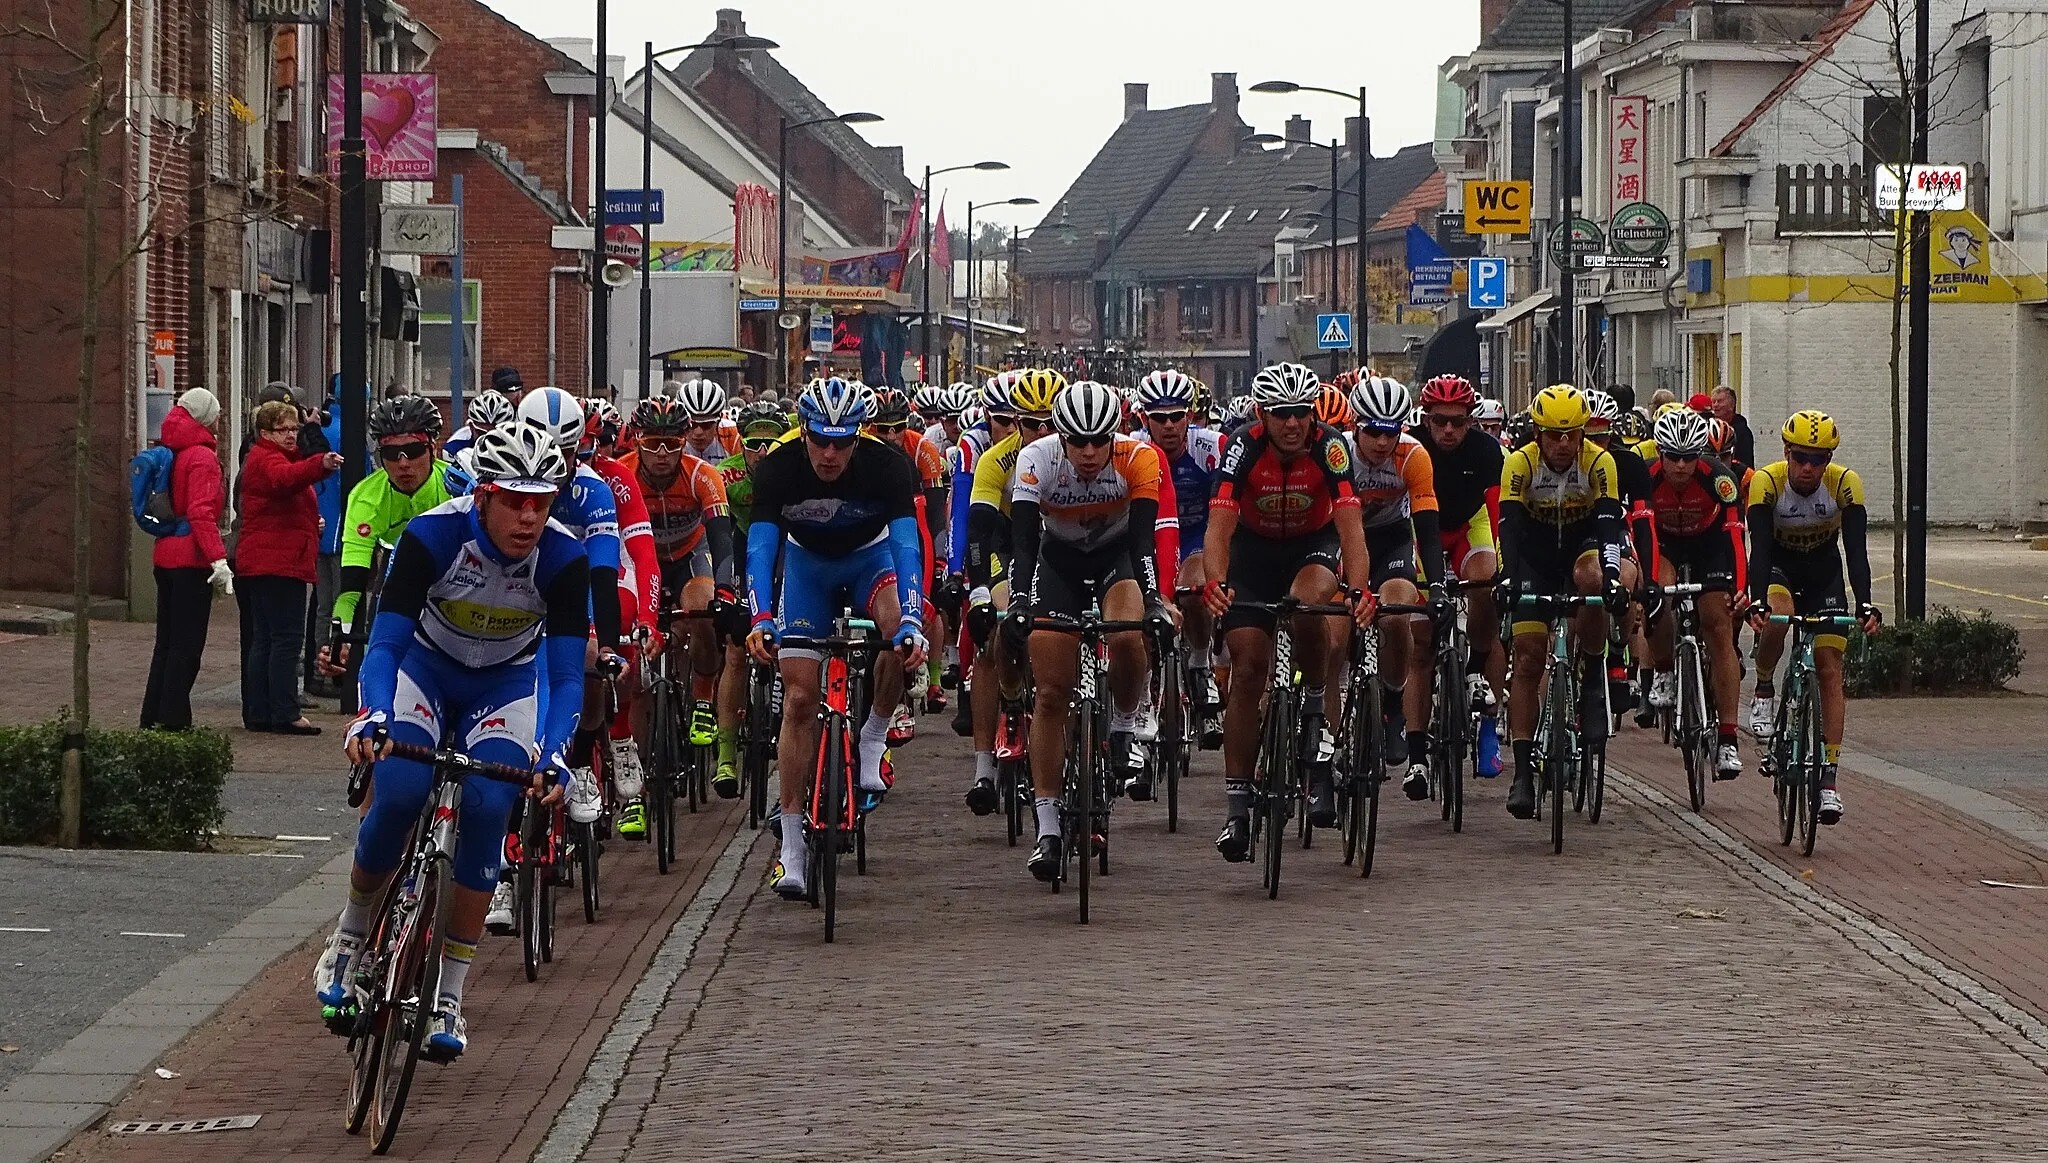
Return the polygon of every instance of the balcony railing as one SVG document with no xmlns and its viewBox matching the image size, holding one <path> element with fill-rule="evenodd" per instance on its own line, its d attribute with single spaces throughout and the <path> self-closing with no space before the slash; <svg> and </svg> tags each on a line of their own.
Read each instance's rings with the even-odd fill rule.
<svg viewBox="0 0 2048 1163">
<path fill-rule="evenodd" d="M 1800 165 L 1775 167 L 1779 233 L 1888 233 L 1896 227 L 1892 213 L 1875 208 L 1871 176 L 1862 165 Z M 1983 216 L 1988 203 L 1988 169 L 1980 163 L 1971 167 L 1966 192 L 1968 207 Z"/>
</svg>

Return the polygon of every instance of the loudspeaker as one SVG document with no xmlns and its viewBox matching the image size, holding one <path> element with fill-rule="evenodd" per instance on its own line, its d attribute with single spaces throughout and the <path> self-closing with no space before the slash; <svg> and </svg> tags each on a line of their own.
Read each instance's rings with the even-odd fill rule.
<svg viewBox="0 0 2048 1163">
<path fill-rule="evenodd" d="M 602 271 L 602 280 L 610 287 L 617 288 L 625 286 L 633 281 L 637 273 L 636 268 L 630 264 L 617 260 L 607 260 Z"/>
</svg>

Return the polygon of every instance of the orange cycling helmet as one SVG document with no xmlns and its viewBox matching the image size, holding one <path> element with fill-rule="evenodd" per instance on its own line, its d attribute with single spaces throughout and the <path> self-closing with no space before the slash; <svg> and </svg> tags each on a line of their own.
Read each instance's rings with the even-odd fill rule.
<svg viewBox="0 0 2048 1163">
<path fill-rule="evenodd" d="M 1316 400 L 1315 411 L 1318 421 L 1339 429 L 1348 429 L 1354 421 L 1355 413 L 1349 402 L 1347 392 L 1334 381 L 1323 386 Z"/>
</svg>

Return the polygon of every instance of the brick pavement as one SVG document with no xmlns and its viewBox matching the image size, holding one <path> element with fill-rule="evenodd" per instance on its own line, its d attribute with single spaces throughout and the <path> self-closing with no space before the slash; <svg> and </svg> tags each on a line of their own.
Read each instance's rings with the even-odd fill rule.
<svg viewBox="0 0 2048 1163">
<path fill-rule="evenodd" d="M 678 865 L 665 879 L 654 873 L 652 854 L 642 845 L 614 843 L 606 856 L 607 910 L 597 927 L 583 923 L 579 899 L 563 901 L 555 959 L 534 985 L 524 981 L 518 941 L 487 936 L 469 980 L 465 1011 L 471 1023 L 472 1047 L 462 1060 L 444 1069 L 423 1066 L 390 1158 L 402 1159 L 523 1159 L 533 1151 L 577 1081 L 625 997 L 745 814 L 734 804 L 721 804 L 696 815 L 679 812 Z M 96 1130 L 76 1137 L 63 1153 L 64 1160 L 224 1163 L 361 1157 L 366 1143 L 341 1132 L 339 1113 L 349 1070 L 343 1044 L 320 1025 L 309 989 L 318 940 L 278 962 L 205 1027 L 165 1057 L 163 1064 L 181 1076 L 167 1081 L 148 1076 L 108 1114 L 106 1122 L 262 1114 L 255 1130 L 181 1136 L 115 1136 Z"/>
<path fill-rule="evenodd" d="M 1496 783 L 1475 790 L 1464 835 L 1451 836 L 1427 805 L 1390 804 L 1380 867 L 1366 883 L 1338 864 L 1334 843 L 1290 855 L 1281 900 L 1265 900 L 1254 866 L 1225 867 L 1208 846 L 1221 803 L 1212 775 L 1194 793 L 1183 832 L 1165 835 L 1158 808 L 1120 805 L 1117 874 L 1098 884 L 1093 925 L 1075 925 L 1073 899 L 1031 883 L 994 819 L 974 821 L 958 806 L 965 747 L 947 737 L 918 744 L 892 802 L 874 821 L 874 875 L 844 888 L 839 943 L 823 946 L 817 913 L 776 900 L 757 880 L 765 849 L 717 912 L 591 1138 L 582 1159 L 1339 1158 L 1779 1159 L 1827 1150 L 1860 1159 L 2033 1158 L 2048 1129 L 2048 1076 L 1973 1023 L 1969 1007 L 1892 956 L 1874 956 L 1679 831 L 1663 810 L 1617 798 L 1597 828 L 1572 821 L 1563 858 L 1548 855 L 1546 826 L 1509 820 Z"/>
</svg>

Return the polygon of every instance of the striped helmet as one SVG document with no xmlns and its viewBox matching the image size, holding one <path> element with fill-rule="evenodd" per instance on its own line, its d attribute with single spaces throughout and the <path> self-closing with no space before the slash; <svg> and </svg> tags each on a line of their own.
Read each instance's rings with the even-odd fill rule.
<svg viewBox="0 0 2048 1163">
<path fill-rule="evenodd" d="M 1388 377 L 1364 376 L 1353 390 L 1350 402 L 1357 415 L 1357 424 L 1378 431 L 1398 431 L 1409 420 L 1412 404 L 1408 389 L 1398 381 Z"/>
<path fill-rule="evenodd" d="M 1107 385 L 1091 380 L 1081 380 L 1068 385 L 1051 407 L 1053 426 L 1064 437 L 1095 437 L 1113 435 L 1121 429 L 1122 402 L 1115 390 Z"/>
</svg>

